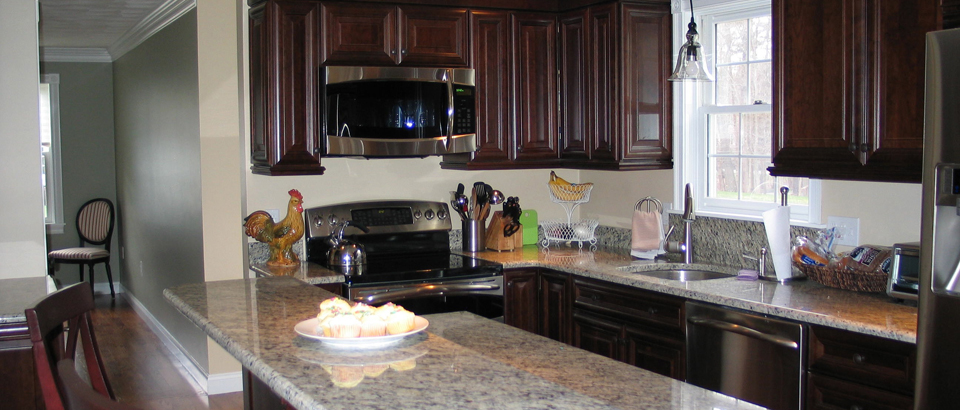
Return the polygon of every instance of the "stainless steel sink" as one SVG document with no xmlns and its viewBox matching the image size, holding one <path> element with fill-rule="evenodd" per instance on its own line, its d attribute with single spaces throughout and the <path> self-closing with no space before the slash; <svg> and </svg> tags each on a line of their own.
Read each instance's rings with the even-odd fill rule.
<svg viewBox="0 0 960 410">
<path fill-rule="evenodd" d="M 628 268 L 620 268 L 622 270 L 642 275 L 663 279 L 674 280 L 683 282 L 692 281 L 698 281 L 733 277 L 733 275 L 718 272 L 693 269 L 679 269 L 659 270 L 645 271 L 632 269 Z"/>
</svg>

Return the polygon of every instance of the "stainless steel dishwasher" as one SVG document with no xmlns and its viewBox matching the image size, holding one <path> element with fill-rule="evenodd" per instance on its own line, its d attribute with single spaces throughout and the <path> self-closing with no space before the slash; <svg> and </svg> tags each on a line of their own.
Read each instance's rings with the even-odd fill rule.
<svg viewBox="0 0 960 410">
<path fill-rule="evenodd" d="M 806 330 L 802 324 L 768 317 L 758 314 L 696 302 L 686 302 L 687 357 L 686 382 L 772 409 L 803 409 L 806 359 Z"/>
</svg>

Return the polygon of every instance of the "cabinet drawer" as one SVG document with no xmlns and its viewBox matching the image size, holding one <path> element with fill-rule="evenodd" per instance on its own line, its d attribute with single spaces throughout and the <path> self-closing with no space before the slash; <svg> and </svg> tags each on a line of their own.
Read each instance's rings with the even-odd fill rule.
<svg viewBox="0 0 960 410">
<path fill-rule="evenodd" d="M 809 369 L 820 374 L 828 375 L 898 392 L 912 396 L 915 380 L 916 346 L 908 343 L 889 340 L 821 326 L 810 325 L 811 331 L 809 349 Z"/>
<path fill-rule="evenodd" d="M 625 318 L 636 322 L 648 324 L 684 332 L 683 315 L 683 299 L 659 294 L 638 289 L 581 278 L 574 278 L 574 303 L 575 307 L 599 312 L 616 317 Z"/>
<path fill-rule="evenodd" d="M 808 373 L 807 410 L 847 410 L 851 409 L 864 410 L 906 410 L 913 409 L 913 398 L 903 395 L 863 385 L 813 373 Z"/>
</svg>

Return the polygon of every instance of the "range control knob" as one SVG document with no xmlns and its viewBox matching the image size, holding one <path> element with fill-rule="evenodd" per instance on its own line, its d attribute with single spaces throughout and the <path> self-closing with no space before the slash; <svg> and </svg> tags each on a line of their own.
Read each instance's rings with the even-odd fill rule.
<svg viewBox="0 0 960 410">
<path fill-rule="evenodd" d="M 420 210 L 418 208 L 414 213 L 413 215 L 415 219 L 420 219 L 422 215 Z"/>
<path fill-rule="evenodd" d="M 313 218 L 314 224 L 318 227 L 322 227 L 324 224 L 324 220 L 321 216 L 315 215 Z"/>
<path fill-rule="evenodd" d="M 429 209 L 424 213 L 425 218 L 428 220 L 432 220 L 435 216 L 435 214 L 433 210 Z"/>
<path fill-rule="evenodd" d="M 444 220 L 446 219 L 448 215 L 444 208 L 441 207 L 437 212 L 437 216 L 439 220 Z"/>
</svg>

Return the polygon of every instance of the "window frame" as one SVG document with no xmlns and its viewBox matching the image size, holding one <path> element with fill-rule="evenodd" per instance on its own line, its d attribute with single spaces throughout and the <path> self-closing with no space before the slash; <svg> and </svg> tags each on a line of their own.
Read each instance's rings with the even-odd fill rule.
<svg viewBox="0 0 960 410">
<path fill-rule="evenodd" d="M 50 144 L 49 157 L 43 157 L 41 165 L 47 168 L 45 172 L 49 176 L 45 182 L 45 198 L 48 210 L 48 214 L 45 219 L 46 231 L 51 234 L 64 234 L 65 224 L 63 209 L 62 178 L 61 158 L 60 121 L 59 74 L 42 74 L 40 78 L 39 84 L 48 84 L 49 88 L 50 112 Z"/>
<path fill-rule="evenodd" d="M 772 101 L 752 109 L 745 106 L 703 106 L 705 101 L 713 101 L 715 82 L 676 82 L 675 86 L 674 127 L 680 137 L 675 139 L 676 165 L 674 169 L 674 204 L 683 204 L 684 186 L 689 182 L 694 188 L 694 198 L 698 214 L 710 216 L 756 221 L 762 220 L 762 213 L 777 206 L 777 202 L 767 203 L 711 198 L 706 197 L 708 163 L 708 115 L 729 112 L 772 112 Z M 712 74 L 717 75 L 715 54 L 715 24 L 722 22 L 766 15 L 771 15 L 771 0 L 694 0 L 694 9 L 705 58 Z M 791 204 L 791 221 L 795 224 L 815 226 L 820 225 L 821 193 L 821 180 L 809 179 L 809 201 L 807 205 Z M 690 16 L 689 2 L 674 0 L 674 57 L 684 41 Z"/>
</svg>

